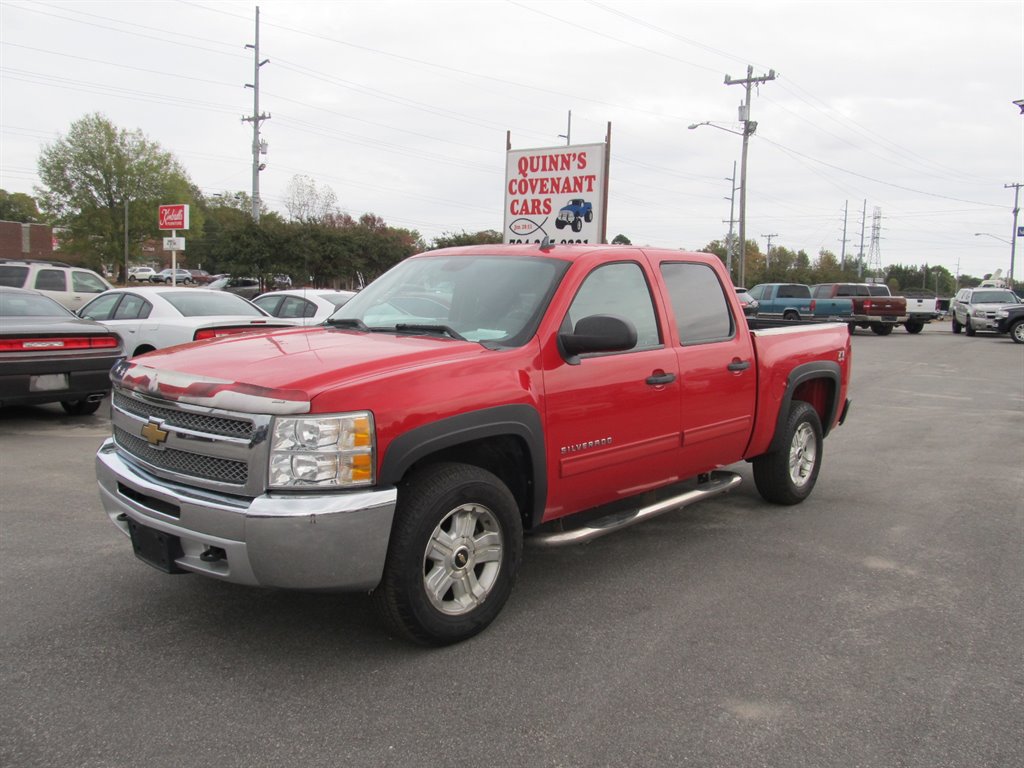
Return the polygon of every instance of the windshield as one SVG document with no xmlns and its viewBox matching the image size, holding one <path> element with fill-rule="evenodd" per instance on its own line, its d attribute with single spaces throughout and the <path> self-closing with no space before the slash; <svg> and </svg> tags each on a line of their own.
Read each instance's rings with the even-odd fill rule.
<svg viewBox="0 0 1024 768">
<path fill-rule="evenodd" d="M 357 328 L 360 324 L 368 329 L 416 333 L 432 333 L 503 346 L 520 346 L 532 336 L 554 290 L 568 266 L 567 262 L 550 258 L 477 256 L 433 256 L 406 260 L 366 287 L 331 316 L 329 323 L 344 325 L 347 319 Z"/>
<path fill-rule="evenodd" d="M 1012 291 L 1006 290 L 994 290 L 980 291 L 975 291 L 970 303 L 978 304 L 1001 303 L 1019 303 L 1019 299 Z"/>
</svg>

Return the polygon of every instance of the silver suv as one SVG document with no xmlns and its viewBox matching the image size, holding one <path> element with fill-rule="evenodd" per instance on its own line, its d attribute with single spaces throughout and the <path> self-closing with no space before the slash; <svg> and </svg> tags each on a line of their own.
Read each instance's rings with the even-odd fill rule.
<svg viewBox="0 0 1024 768">
<path fill-rule="evenodd" d="M 958 291 L 951 304 L 950 311 L 952 315 L 952 331 L 959 334 L 963 329 L 968 336 L 974 336 L 977 331 L 997 331 L 998 322 L 997 311 L 1005 305 L 1021 305 L 1021 299 L 1009 289 L 988 287 L 964 288 Z"/>
<path fill-rule="evenodd" d="M 20 260 L 0 259 L 0 285 L 9 287 L 33 289 L 55 300 L 72 311 L 77 311 L 97 295 L 114 287 L 93 270 L 54 261 L 27 259 Z"/>
</svg>

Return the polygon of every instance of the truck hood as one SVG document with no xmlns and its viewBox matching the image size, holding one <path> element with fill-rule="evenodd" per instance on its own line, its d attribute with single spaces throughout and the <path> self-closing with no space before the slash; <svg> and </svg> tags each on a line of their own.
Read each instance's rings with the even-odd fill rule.
<svg viewBox="0 0 1024 768">
<path fill-rule="evenodd" d="M 375 332 L 371 333 L 319 326 L 218 338 L 154 352 L 124 361 L 113 369 L 111 377 L 118 386 L 169 400 L 248 413 L 293 414 L 309 413 L 311 401 L 319 394 L 342 385 L 369 380 L 388 374 L 488 353 L 477 343 L 427 336 Z"/>
</svg>

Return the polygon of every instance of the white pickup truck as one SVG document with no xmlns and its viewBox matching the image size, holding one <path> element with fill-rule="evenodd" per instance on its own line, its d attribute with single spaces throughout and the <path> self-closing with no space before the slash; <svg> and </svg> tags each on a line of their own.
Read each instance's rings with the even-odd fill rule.
<svg viewBox="0 0 1024 768">
<path fill-rule="evenodd" d="M 923 330 L 924 325 L 941 318 L 943 313 L 938 308 L 938 300 L 935 293 L 928 289 L 906 289 L 901 293 L 905 297 L 908 318 L 904 325 L 908 333 L 916 334 Z"/>
</svg>

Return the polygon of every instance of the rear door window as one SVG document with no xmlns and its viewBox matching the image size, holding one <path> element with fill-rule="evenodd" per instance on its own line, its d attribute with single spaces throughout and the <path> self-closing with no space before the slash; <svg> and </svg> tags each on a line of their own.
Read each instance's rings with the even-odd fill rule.
<svg viewBox="0 0 1024 768">
<path fill-rule="evenodd" d="M 712 268 L 706 264 L 694 263 L 663 263 L 661 269 L 671 300 L 681 342 L 683 346 L 723 341 L 733 337 L 735 330 L 734 320 L 722 286 Z"/>
<path fill-rule="evenodd" d="M 34 288 L 38 290 L 59 291 L 67 291 L 67 282 L 65 272 L 59 269 L 41 269 L 36 274 Z"/>
</svg>

